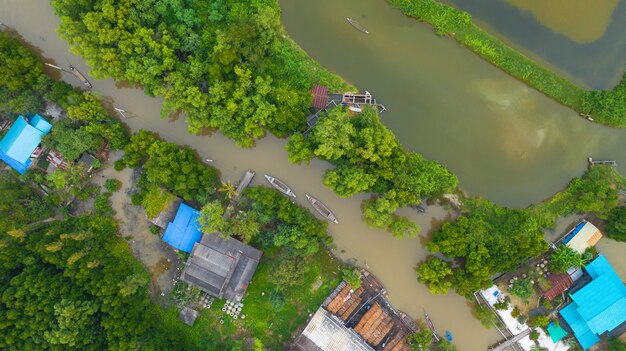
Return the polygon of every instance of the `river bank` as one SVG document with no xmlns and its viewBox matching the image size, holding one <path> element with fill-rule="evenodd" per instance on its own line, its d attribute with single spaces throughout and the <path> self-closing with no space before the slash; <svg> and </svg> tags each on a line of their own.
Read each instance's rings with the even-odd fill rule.
<svg viewBox="0 0 626 351">
<path fill-rule="evenodd" d="M 447 35 L 453 38 L 492 64 L 562 104 L 571 108 L 583 115 L 592 117 L 594 121 L 615 127 L 621 127 L 626 126 L 626 74 L 613 90 L 605 91 L 588 91 L 578 87 L 573 83 L 531 60 L 480 28 L 473 23 L 470 15 L 434 0 L 389 0 L 387 1 L 407 15 L 432 24 L 437 35 Z"/>
</svg>

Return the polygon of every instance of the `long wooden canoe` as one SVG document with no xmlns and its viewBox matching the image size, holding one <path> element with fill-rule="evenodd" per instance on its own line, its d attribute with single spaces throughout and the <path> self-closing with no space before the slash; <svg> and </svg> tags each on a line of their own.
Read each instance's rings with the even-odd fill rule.
<svg viewBox="0 0 626 351">
<path fill-rule="evenodd" d="M 336 224 L 340 224 L 339 223 L 336 217 L 328 207 L 326 206 L 321 202 L 308 194 L 304 194 L 312 205 L 317 211 L 319 213 L 328 220 Z"/>
<path fill-rule="evenodd" d="M 347 21 L 355 28 L 365 34 L 369 34 L 369 31 L 361 24 L 357 21 L 351 18 L 347 18 Z"/>
<path fill-rule="evenodd" d="M 278 179 L 266 174 L 264 176 L 271 185 L 279 191 L 284 194 L 291 197 L 296 197 L 296 194 L 283 182 Z"/>
</svg>

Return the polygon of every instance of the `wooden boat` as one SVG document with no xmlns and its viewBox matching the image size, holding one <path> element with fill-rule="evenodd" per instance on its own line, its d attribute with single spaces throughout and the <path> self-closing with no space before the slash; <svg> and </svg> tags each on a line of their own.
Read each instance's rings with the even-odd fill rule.
<svg viewBox="0 0 626 351">
<path fill-rule="evenodd" d="M 285 195 L 296 198 L 296 194 L 283 182 L 278 179 L 273 177 L 269 175 L 264 175 L 264 176 L 271 185 L 279 191 Z"/>
<path fill-rule="evenodd" d="M 357 21 L 351 18 L 347 18 L 347 21 L 355 28 L 365 34 L 369 34 L 369 31 L 361 24 Z"/>
<path fill-rule="evenodd" d="M 424 316 L 425 314 L 425 319 L 430 330 L 432 331 L 434 339 L 438 342 L 439 341 L 439 337 L 438 337 L 436 328 L 435 328 L 434 324 L 427 313 L 425 311 Z"/>
<path fill-rule="evenodd" d="M 83 84 L 87 89 L 92 89 L 93 87 L 91 83 L 88 80 L 77 68 L 72 65 L 69 65 L 70 70 Z"/>
<path fill-rule="evenodd" d="M 339 224 L 338 220 L 332 212 L 325 205 L 315 198 L 309 195 L 310 194 L 305 194 L 305 195 L 314 208 L 324 217 L 331 222 L 336 223 L 334 224 Z"/>
</svg>

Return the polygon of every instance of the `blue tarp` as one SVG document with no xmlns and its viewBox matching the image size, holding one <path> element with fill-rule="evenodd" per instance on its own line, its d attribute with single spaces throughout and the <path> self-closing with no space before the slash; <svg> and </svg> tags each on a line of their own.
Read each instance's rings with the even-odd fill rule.
<svg viewBox="0 0 626 351">
<path fill-rule="evenodd" d="M 35 115 L 30 122 L 35 124 L 33 125 L 30 124 L 20 115 L 0 143 L 0 158 L 10 166 L 23 175 L 30 164 L 30 156 L 40 143 L 43 136 L 49 132 L 52 127 L 48 122 L 39 115 Z"/>
<path fill-rule="evenodd" d="M 602 254 L 586 267 L 586 270 L 594 280 L 572 295 L 573 302 L 560 311 L 561 315 L 570 326 L 583 349 L 587 349 L 599 341 L 599 336 L 606 332 L 610 332 L 626 321 L 626 287 L 604 256 Z"/>
<path fill-rule="evenodd" d="M 563 240 L 563 244 L 567 244 L 573 237 L 575 237 L 578 232 L 585 226 L 587 222 L 583 221 L 581 221 L 578 225 L 569 232 Z"/>
<path fill-rule="evenodd" d="M 180 250 L 188 253 L 191 252 L 195 243 L 200 241 L 202 234 L 196 219 L 199 217 L 199 212 L 185 204 L 181 203 L 176 215 L 174 221 L 169 223 L 164 234 L 162 239 L 174 247 Z"/>
</svg>

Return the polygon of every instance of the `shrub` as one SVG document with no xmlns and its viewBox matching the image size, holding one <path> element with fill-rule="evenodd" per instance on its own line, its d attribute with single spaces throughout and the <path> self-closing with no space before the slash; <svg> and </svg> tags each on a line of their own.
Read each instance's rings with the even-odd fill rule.
<svg viewBox="0 0 626 351">
<path fill-rule="evenodd" d="M 528 317 L 526 315 L 520 314 L 521 315 L 517 316 L 517 320 L 520 324 L 524 324 L 528 321 Z"/>
<path fill-rule="evenodd" d="M 126 164 L 123 159 L 121 159 L 114 162 L 114 169 L 119 172 L 120 171 L 122 171 L 126 166 Z"/>
<path fill-rule="evenodd" d="M 149 229 L 152 234 L 157 235 L 159 234 L 160 230 L 160 228 L 154 225 L 151 225 Z"/>
<path fill-rule="evenodd" d="M 530 334 L 530 340 L 538 340 L 540 335 L 536 330 L 532 330 Z"/>
<path fill-rule="evenodd" d="M 506 310 L 508 307 L 508 301 L 503 301 L 494 304 L 494 308 L 498 310 Z"/>
<path fill-rule="evenodd" d="M 345 280 L 350 286 L 353 290 L 354 290 L 358 289 L 361 285 L 362 283 L 359 271 L 356 269 L 344 269 L 342 270 L 343 276 L 343 280 Z"/>
<path fill-rule="evenodd" d="M 549 320 L 547 316 L 543 315 L 538 315 L 534 317 L 533 317 L 529 320 L 529 324 L 533 325 L 532 326 L 544 328 L 548 325 L 550 321 Z"/>
<path fill-rule="evenodd" d="M 511 316 L 514 318 L 518 318 L 516 317 L 520 316 L 520 311 L 518 307 L 516 306 L 512 309 Z"/>
<path fill-rule="evenodd" d="M 105 182 L 104 187 L 107 191 L 112 193 L 120 189 L 121 187 L 121 183 L 119 180 L 115 179 L 107 179 Z"/>
</svg>

